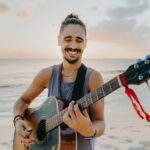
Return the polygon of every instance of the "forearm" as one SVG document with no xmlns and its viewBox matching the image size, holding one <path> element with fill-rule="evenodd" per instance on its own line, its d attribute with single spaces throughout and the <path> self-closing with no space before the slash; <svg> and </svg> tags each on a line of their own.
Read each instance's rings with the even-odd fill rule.
<svg viewBox="0 0 150 150">
<path fill-rule="evenodd" d="M 93 123 L 93 127 L 96 129 L 96 133 L 95 137 L 99 137 L 100 136 L 104 133 L 105 127 L 105 121 L 103 120 L 98 120 L 91 122 Z"/>
<path fill-rule="evenodd" d="M 14 116 L 19 115 L 23 115 L 25 110 L 28 108 L 29 104 L 28 104 L 21 100 L 21 98 L 17 100 L 14 106 L 13 112 L 14 114 Z"/>
</svg>

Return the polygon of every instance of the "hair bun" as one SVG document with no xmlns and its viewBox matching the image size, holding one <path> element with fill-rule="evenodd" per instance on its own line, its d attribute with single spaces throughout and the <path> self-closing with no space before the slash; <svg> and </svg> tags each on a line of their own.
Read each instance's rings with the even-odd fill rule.
<svg viewBox="0 0 150 150">
<path fill-rule="evenodd" d="M 60 29 L 60 33 L 64 30 L 65 26 L 70 25 L 68 24 L 78 25 L 82 26 L 85 32 L 86 35 L 86 27 L 82 20 L 80 19 L 78 15 L 72 13 L 70 14 L 62 21 Z"/>
<path fill-rule="evenodd" d="M 79 16 L 71 13 L 71 14 L 68 15 L 65 19 L 65 20 L 68 19 L 79 19 Z"/>
</svg>

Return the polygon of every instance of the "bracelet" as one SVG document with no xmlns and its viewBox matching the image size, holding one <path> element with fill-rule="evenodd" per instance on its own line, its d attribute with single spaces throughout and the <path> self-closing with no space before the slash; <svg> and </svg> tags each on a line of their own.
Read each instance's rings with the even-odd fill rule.
<svg viewBox="0 0 150 150">
<path fill-rule="evenodd" d="M 93 135 L 88 137 L 83 137 L 86 139 L 90 139 L 95 138 L 96 134 L 97 134 L 97 130 L 95 128 L 95 131 Z"/>
<path fill-rule="evenodd" d="M 24 117 L 20 115 L 16 115 L 13 120 L 14 125 L 15 127 L 16 121 L 22 119 L 20 120 L 24 120 Z"/>
</svg>

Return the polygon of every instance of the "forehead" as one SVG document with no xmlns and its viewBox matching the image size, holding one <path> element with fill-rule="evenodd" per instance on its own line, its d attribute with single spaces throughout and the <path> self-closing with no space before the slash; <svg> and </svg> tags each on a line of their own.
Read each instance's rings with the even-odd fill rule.
<svg viewBox="0 0 150 150">
<path fill-rule="evenodd" d="M 61 34 L 62 37 L 70 36 L 73 37 L 82 37 L 84 40 L 85 36 L 85 32 L 82 26 L 78 25 L 75 25 L 71 24 L 66 26 L 65 26 Z"/>
</svg>

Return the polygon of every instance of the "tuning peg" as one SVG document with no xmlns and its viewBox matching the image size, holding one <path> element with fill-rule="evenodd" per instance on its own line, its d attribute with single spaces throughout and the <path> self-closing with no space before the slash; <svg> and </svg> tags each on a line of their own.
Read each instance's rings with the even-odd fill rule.
<svg viewBox="0 0 150 150">
<path fill-rule="evenodd" d="M 139 63 L 143 60 L 139 59 L 137 59 L 136 62 L 136 64 L 134 64 L 134 68 L 137 69 L 139 68 L 139 64 L 137 63 Z"/>
<path fill-rule="evenodd" d="M 146 83 L 150 91 L 150 86 L 148 80 L 146 80 Z"/>
<path fill-rule="evenodd" d="M 142 60 L 143 59 L 138 59 L 137 58 L 136 63 L 140 63 Z"/>
<path fill-rule="evenodd" d="M 150 55 L 147 55 L 145 60 L 145 64 L 149 64 L 150 62 L 149 58 L 150 60 Z"/>
<path fill-rule="evenodd" d="M 146 59 L 149 59 L 150 57 L 150 55 L 146 55 Z"/>
</svg>

